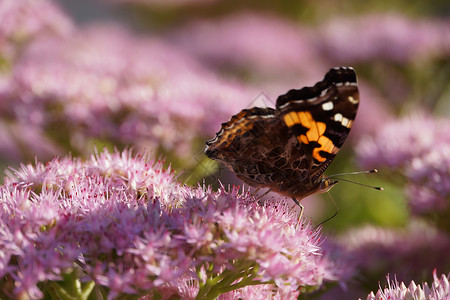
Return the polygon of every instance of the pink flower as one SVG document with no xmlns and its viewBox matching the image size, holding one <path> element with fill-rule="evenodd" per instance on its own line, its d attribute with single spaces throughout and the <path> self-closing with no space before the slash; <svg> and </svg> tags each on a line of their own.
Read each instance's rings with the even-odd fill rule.
<svg viewBox="0 0 450 300">
<path fill-rule="evenodd" d="M 445 144 L 450 143 L 450 123 L 446 120 L 436 120 L 430 117 L 418 115 L 412 115 L 396 121 L 393 121 L 386 124 L 372 137 L 368 137 L 361 141 L 357 151 L 360 164 L 365 168 L 382 167 L 401 168 L 409 165 L 414 158 L 418 158 L 432 150 L 438 144 Z"/>
<path fill-rule="evenodd" d="M 93 139 L 121 145 L 131 144 L 144 148 L 161 148 L 167 151 L 175 151 L 186 158 L 191 151 L 196 137 L 212 135 L 221 122 L 241 108 L 243 103 L 251 102 L 258 93 L 236 82 L 224 80 L 203 67 L 191 57 L 179 51 L 172 45 L 157 38 L 140 38 L 116 27 L 103 25 L 79 30 L 65 37 L 42 37 L 30 43 L 16 63 L 8 80 L 5 89 L 1 91 L 3 101 L 0 113 L 7 115 L 9 119 L 42 134 L 44 139 L 77 152 L 84 152 Z M 9 143 L 12 152 L 19 147 L 14 140 Z"/>
<path fill-rule="evenodd" d="M 151 162 L 142 154 L 135 156 L 126 151 L 112 153 L 104 152 L 96 154 L 87 161 L 69 158 L 55 159 L 46 164 L 39 163 L 22 167 L 9 173 L 0 189 L 0 248 L 4 249 L 0 262 L 4 267 L 1 276 L 7 280 L 0 281 L 0 293 L 13 297 L 21 295 L 34 299 L 43 298 L 47 286 L 62 280 L 69 285 L 78 282 L 91 282 L 90 289 L 96 284 L 109 297 L 159 295 L 166 297 L 213 297 L 248 285 L 267 284 L 278 293 L 297 294 L 300 287 L 320 286 L 323 281 L 337 280 L 340 269 L 327 257 L 323 257 L 320 245 L 320 232 L 311 228 L 311 224 L 299 218 L 287 203 L 268 200 L 262 208 L 248 192 L 241 193 L 235 188 L 226 191 L 222 187 L 217 193 L 208 188 L 182 186 L 176 182 L 173 173 L 163 168 L 163 162 Z"/>
<path fill-rule="evenodd" d="M 22 160 L 27 160 L 34 156 L 41 158 L 39 159 L 47 160 L 51 159 L 56 154 L 61 154 L 62 152 L 61 147 L 51 140 L 41 128 L 27 124 L 24 122 L 12 122 L 4 119 L 0 121 L 0 155 L 1 159 L 10 163 L 13 162 L 18 162 Z"/>
<path fill-rule="evenodd" d="M 421 285 L 417 285 L 413 280 L 407 287 L 403 282 L 399 283 L 396 278 L 391 282 L 388 274 L 386 277 L 388 282 L 388 286 L 384 288 L 380 288 L 375 295 L 372 291 L 367 297 L 367 300 L 379 300 L 390 299 L 394 300 L 413 299 L 424 299 L 435 300 L 448 299 L 450 296 L 450 289 L 449 276 L 443 274 L 440 279 L 437 274 L 435 269 L 433 272 L 433 281 L 430 287 L 426 282 Z"/>
<path fill-rule="evenodd" d="M 430 117 L 414 116 L 401 120 L 388 123 L 373 137 L 367 137 L 360 142 L 357 153 L 361 165 L 366 168 L 378 168 L 387 167 L 396 173 L 396 178 L 401 176 L 407 179 L 406 190 L 412 211 L 417 214 L 427 214 L 435 211 L 440 217 L 438 223 L 442 221 L 446 225 L 446 217 L 445 212 L 448 206 L 448 199 L 450 195 L 450 121 L 443 119 L 434 119 Z"/>
<path fill-rule="evenodd" d="M 423 274 L 428 274 L 435 268 L 442 272 L 447 271 L 450 267 L 450 260 L 446 254 L 450 251 L 450 240 L 446 232 L 440 231 L 425 224 L 425 223 L 413 222 L 407 228 L 401 229 L 387 229 L 368 226 L 348 231 L 344 236 L 340 238 L 340 244 L 348 253 L 347 255 L 352 258 L 360 275 L 360 280 L 364 280 L 366 283 L 380 281 L 384 275 L 388 273 L 393 274 L 395 273 L 400 280 L 407 281 L 415 280 L 423 278 Z"/>
<path fill-rule="evenodd" d="M 407 192 L 409 196 L 412 209 L 414 213 L 421 214 L 431 212 L 437 212 L 444 211 L 449 207 L 450 191 L 450 143 L 444 143 L 436 141 L 427 153 L 413 158 L 410 165 L 407 167 L 406 174 L 411 182 L 407 187 Z"/>
<path fill-rule="evenodd" d="M 285 73 L 301 73 L 309 75 L 314 74 L 320 77 L 317 73 L 323 63 L 312 47 L 314 40 L 309 31 L 294 23 L 273 15 L 242 13 L 232 15 L 218 20 L 196 21 L 174 34 L 175 41 L 184 49 L 196 55 L 206 62 L 225 68 L 243 69 L 257 74 L 258 78 L 263 74 L 277 74 L 277 78 L 283 75 L 288 78 Z"/>
<path fill-rule="evenodd" d="M 72 29 L 72 23 L 55 2 L 51 0 L 4 0 L 0 2 L 0 37 L 0 57 L 7 58 L 7 60 L 14 59 L 16 54 L 15 52 L 27 41 L 43 34 L 51 34 L 64 35 L 69 33 Z"/>
<path fill-rule="evenodd" d="M 445 21 L 427 20 L 412 20 L 398 14 L 392 13 L 383 15 L 365 15 L 354 18 L 336 18 L 326 23 L 319 29 L 320 43 L 323 53 L 335 60 L 342 62 L 367 62 L 375 59 L 403 63 L 426 58 L 449 55 L 449 35 L 450 23 Z"/>
<path fill-rule="evenodd" d="M 292 286 L 284 286 L 277 289 L 274 289 L 273 285 L 256 285 L 254 286 L 247 286 L 238 290 L 232 291 L 221 295 L 218 299 L 221 300 L 236 300 L 240 299 L 253 300 L 263 300 L 268 299 L 270 294 L 270 299 L 277 300 L 286 300 L 290 299 L 294 300 L 299 298 L 300 291 L 292 289 Z"/>
</svg>

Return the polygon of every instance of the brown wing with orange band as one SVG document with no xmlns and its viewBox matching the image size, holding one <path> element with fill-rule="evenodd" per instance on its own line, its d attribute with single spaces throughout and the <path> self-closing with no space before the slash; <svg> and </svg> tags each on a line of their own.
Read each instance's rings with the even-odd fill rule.
<svg viewBox="0 0 450 300">
<path fill-rule="evenodd" d="M 321 175 L 337 154 L 348 135 L 355 119 L 359 101 L 356 74 L 352 68 L 336 68 L 330 70 L 322 81 L 311 87 L 306 87 L 299 90 L 291 90 L 277 99 L 277 114 L 291 130 L 292 134 L 296 136 L 304 152 L 311 156 L 310 169 L 317 177 Z"/>
</svg>

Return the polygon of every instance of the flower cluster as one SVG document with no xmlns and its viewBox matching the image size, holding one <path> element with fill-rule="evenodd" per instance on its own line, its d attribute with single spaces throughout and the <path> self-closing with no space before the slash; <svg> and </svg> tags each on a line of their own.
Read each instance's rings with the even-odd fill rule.
<svg viewBox="0 0 450 300">
<path fill-rule="evenodd" d="M 435 270 L 433 273 L 433 282 L 430 287 L 426 282 L 422 285 L 417 285 L 413 280 L 407 287 L 403 282 L 399 283 L 395 278 L 391 283 L 388 275 L 387 277 L 388 285 L 385 289 L 380 288 L 375 295 L 372 291 L 367 297 L 367 300 L 383 300 L 387 299 L 398 300 L 410 299 L 425 300 L 437 300 L 448 299 L 450 296 L 450 285 L 449 281 L 450 277 L 443 274 L 440 279 L 437 275 Z"/>
<path fill-rule="evenodd" d="M 231 68 L 253 72 L 259 77 L 276 74 L 288 78 L 285 73 L 294 74 L 298 78 L 302 73 L 308 75 L 322 76 L 320 69 L 324 63 L 311 46 L 313 42 L 312 35 L 307 28 L 303 28 L 297 24 L 269 14 L 241 13 L 215 20 L 195 21 L 183 28 L 173 33 L 173 40 L 182 48 L 210 64 L 223 68 Z M 323 69 L 328 68 L 324 64 Z"/>
<path fill-rule="evenodd" d="M 281 75 L 290 74 L 311 76 L 320 69 L 328 66 L 330 61 L 334 63 L 352 64 L 370 61 L 375 59 L 403 63 L 417 59 L 446 57 L 450 54 L 449 35 L 450 24 L 444 21 L 428 20 L 414 20 L 398 14 L 376 14 L 357 17 L 333 18 L 326 22 L 322 22 L 320 27 L 311 27 L 306 24 L 290 22 L 274 15 L 250 13 L 238 13 L 217 19 L 195 20 L 181 29 L 175 31 L 173 38 L 180 47 L 195 55 L 207 63 L 229 69 L 232 68 L 249 72 L 258 77 L 262 74 L 275 74 L 274 78 Z"/>
<path fill-rule="evenodd" d="M 230 291 L 226 299 L 235 299 L 250 292 L 246 290 L 231 292 L 246 286 L 265 284 L 256 290 L 272 290 L 281 295 L 288 292 L 291 297 L 299 294 L 300 288 L 319 287 L 324 280 L 336 280 L 345 272 L 321 253 L 321 236 L 319 230 L 312 228 L 309 222 L 298 220 L 297 214 L 285 203 L 269 201 L 262 206 L 247 192 L 239 193 L 237 188 L 222 189 L 214 193 L 208 188 L 194 188 L 178 185 L 170 169 L 163 169 L 163 162 L 150 163 L 143 155 L 133 156 L 127 151 L 121 153 L 104 152 L 93 156 L 89 161 L 67 158 L 53 160 L 47 164 L 25 165 L 9 173 L 0 189 L 0 242 L 1 256 L 0 291 L 3 298 L 26 297 L 37 299 L 52 293 L 61 294 L 67 284 L 82 281 L 82 291 L 88 294 L 94 289 L 100 289 L 109 299 L 125 295 L 156 297 L 176 296 L 185 299 L 209 299 Z"/>
<path fill-rule="evenodd" d="M 57 35 L 66 35 L 71 31 L 73 26 L 71 21 L 52 0 L 22 0 L 18 1 L 10 0 L 5 0 L 0 2 L 0 38 L 0 60 L 8 61 L 13 60 L 23 44 L 25 44 L 28 40 L 33 39 L 40 35 L 56 34 Z"/>
<path fill-rule="evenodd" d="M 447 297 L 448 276 L 438 280 L 435 275 L 449 271 L 450 227 L 450 121 L 418 116 L 392 122 L 401 104 L 424 99 L 425 111 L 447 110 L 446 99 L 450 24 L 428 4 L 412 5 L 407 12 L 416 12 L 414 20 L 403 11 L 365 8 L 364 15 L 356 15 L 356 0 L 345 6 L 331 2 L 301 1 L 292 5 L 274 1 L 259 2 L 257 11 L 247 3 L 212 0 L 109 0 L 98 3 L 96 8 L 113 11 L 105 5 L 118 4 L 138 9 L 123 10 L 109 22 L 73 22 L 54 0 L 0 0 L 0 165 L 13 165 L 0 186 L 0 298 L 74 298 L 213 299 L 295 299 L 307 293 L 328 288 L 327 281 L 339 281 L 331 291 L 320 299 L 355 298 L 367 295 L 388 272 L 403 282 L 418 281 L 435 268 L 433 287 L 394 283 L 368 298 Z M 173 171 L 161 161 L 153 162 L 145 155 L 134 156 L 128 151 L 96 154 L 87 160 L 68 157 L 50 160 L 69 152 L 87 159 L 95 146 L 121 149 L 131 147 L 167 157 L 193 181 L 208 172 L 201 149 L 225 121 L 245 107 L 274 105 L 276 97 L 288 90 L 312 84 L 330 67 L 349 64 L 357 69 L 361 104 L 348 144 L 369 133 L 356 149 L 362 167 L 392 169 L 379 175 L 388 176 L 404 190 L 415 217 L 425 217 L 433 223 L 413 223 L 394 230 L 369 226 L 343 233 L 334 245 L 307 221 L 298 218 L 292 207 L 278 199 L 261 200 L 238 188 L 189 187 L 179 184 Z M 352 211 L 361 220 L 370 215 L 376 221 L 389 216 L 381 209 Z M 335 162 L 347 166 L 351 157 L 344 148 Z M 339 229 L 351 226 L 346 217 L 333 219 Z M 336 192 L 337 203 L 359 196 Z M 121 20 L 140 27 L 139 33 L 121 27 Z M 41 163 L 17 167 L 19 162 L 31 161 L 35 155 Z M 358 203 L 375 203 L 367 195 L 362 193 Z M 389 202 L 390 193 L 383 194 L 377 204 Z M 362 275 L 354 280 L 355 267 Z M 349 286 L 348 294 L 338 288 Z M 194 171 L 186 170 L 198 163 Z"/>
<path fill-rule="evenodd" d="M 325 54 L 335 60 L 342 62 L 367 62 L 374 59 L 400 63 L 422 59 L 426 57 L 444 57 L 449 55 L 450 23 L 445 21 L 433 20 L 413 20 L 399 14 L 381 14 L 366 15 L 355 18 L 336 18 L 324 24 L 319 30 L 321 37 L 320 47 Z"/>
<path fill-rule="evenodd" d="M 412 159 L 411 163 L 406 170 L 406 174 L 409 180 L 413 183 L 408 186 L 407 193 L 409 195 L 411 207 L 415 213 L 424 213 L 438 211 L 444 211 L 449 208 L 450 196 L 450 138 L 448 142 L 443 141 L 440 137 L 441 142 L 437 142 L 428 152 Z M 442 129 L 447 129 L 450 134 L 450 121 Z"/>
<path fill-rule="evenodd" d="M 65 149 L 84 154 L 94 140 L 116 145 L 131 145 L 176 152 L 179 156 L 188 157 L 197 136 L 210 137 L 219 127 L 220 123 L 255 98 L 259 92 L 234 81 L 223 79 L 197 62 L 194 58 L 178 50 L 166 40 L 156 37 L 142 38 L 113 25 L 94 25 L 84 28 L 65 30 L 65 34 L 53 35 L 37 35 L 36 30 L 52 25 L 61 29 L 65 26 L 58 26 L 58 18 L 49 19 L 57 23 L 43 24 L 34 29 L 28 28 L 28 34 L 36 33 L 33 39 L 27 40 L 10 68 L 0 78 L 0 94 L 2 101 L 0 108 L 0 136 L 3 140 L 1 158 L 19 160 L 30 159 L 34 154 L 46 159 L 57 153 L 62 154 Z M 25 8 L 13 5 L 6 10 L 0 6 L 0 15 L 8 13 L 8 19 L 20 19 Z M 26 12 L 39 3 L 49 3 L 37 0 Z M 19 30 L 20 26 L 11 21 L 13 29 Z M 2 22 L 3 30 L 7 32 L 7 25 Z M 39 8 L 49 14 L 52 10 Z"/>
<path fill-rule="evenodd" d="M 168 149 L 177 149 L 181 152 L 187 152 L 186 143 L 198 134 L 206 134 L 203 130 L 207 130 L 218 126 L 217 122 L 231 113 L 215 103 L 227 100 L 231 111 L 240 101 L 251 99 L 243 87 L 236 84 L 223 82 L 188 58 L 160 40 L 139 40 L 116 28 L 89 28 L 77 33 L 66 40 L 54 39 L 40 40 L 29 47 L 19 63 L 15 66 L 13 88 L 9 99 L 23 99 L 15 104 L 14 111 L 21 113 L 16 117 L 20 123 L 30 119 L 35 125 L 47 131 L 58 129 L 73 128 L 80 132 L 71 134 L 80 138 L 93 137 L 116 141 L 122 143 L 150 141 L 154 147 L 160 145 Z M 66 141 L 73 147 L 83 147 L 86 143 L 79 139 Z M 49 132 L 52 136 L 63 137 L 59 132 Z"/>
<path fill-rule="evenodd" d="M 375 136 L 366 138 L 359 144 L 358 149 L 359 160 L 361 165 L 366 168 L 375 168 L 385 167 L 397 171 L 398 180 L 402 175 L 407 181 L 406 189 L 410 200 L 410 206 L 416 214 L 444 211 L 449 208 L 450 192 L 450 123 L 447 119 L 438 120 L 428 117 L 413 117 L 389 123 L 382 128 Z"/>
<path fill-rule="evenodd" d="M 438 268 L 438 271 L 445 272 L 450 269 L 450 260 L 446 254 L 450 251 L 450 240 L 447 234 L 420 222 L 412 222 L 407 228 L 399 229 L 393 229 L 381 228 L 373 226 L 366 226 L 361 228 L 350 230 L 338 240 L 348 254 L 353 258 L 357 268 L 364 276 L 367 285 L 374 281 L 378 280 L 386 274 L 396 274 L 397 278 L 405 281 L 409 281 L 415 278 L 420 278 L 425 273 L 430 273 L 434 268 Z"/>
</svg>

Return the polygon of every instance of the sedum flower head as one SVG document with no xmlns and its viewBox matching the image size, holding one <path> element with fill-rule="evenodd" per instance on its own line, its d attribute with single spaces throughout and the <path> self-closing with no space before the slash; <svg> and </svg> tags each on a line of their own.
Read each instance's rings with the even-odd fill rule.
<svg viewBox="0 0 450 300">
<path fill-rule="evenodd" d="M 430 117 L 418 115 L 412 115 L 405 118 L 387 123 L 375 136 L 366 138 L 360 142 L 358 149 L 359 163 L 366 168 L 382 167 L 397 168 L 403 168 L 409 165 L 414 158 L 418 158 L 428 153 L 437 146 L 442 145 L 450 144 L 450 122 L 447 120 L 437 120 Z"/>
<path fill-rule="evenodd" d="M 435 269 L 433 272 L 433 281 L 430 287 L 426 282 L 422 285 L 418 285 L 413 281 L 407 286 L 402 282 L 399 283 L 396 278 L 390 283 L 389 275 L 387 276 L 388 286 L 384 288 L 380 288 L 375 295 L 372 291 L 367 297 L 367 300 L 383 300 L 387 299 L 398 300 L 435 300 L 450 299 L 450 285 L 449 280 L 450 276 L 442 275 L 439 279 Z"/>
<path fill-rule="evenodd" d="M 249 192 L 241 192 L 235 187 L 214 192 L 204 186 L 195 188 L 179 185 L 172 170 L 163 168 L 163 161 L 149 162 L 145 155 L 132 156 L 129 151 L 110 153 L 104 152 L 94 155 L 86 161 L 70 158 L 55 159 L 46 164 L 22 165 L 20 169 L 10 171 L 0 189 L 0 265 L 0 293 L 4 298 L 25 297 L 39 299 L 55 293 L 60 295 L 70 292 L 75 297 L 98 290 L 110 299 L 125 296 L 170 297 L 208 299 L 230 292 L 238 297 L 247 291 L 232 292 L 246 286 L 265 284 L 261 289 L 274 290 L 274 294 L 292 293 L 296 295 L 304 289 L 320 286 L 324 280 L 337 280 L 341 271 L 327 257 L 322 255 L 320 232 L 304 220 L 299 220 L 286 202 L 269 201 L 261 207 Z M 71 284 L 80 288 L 63 289 Z"/>
<path fill-rule="evenodd" d="M 128 145 L 177 152 L 180 156 L 188 157 L 196 138 L 200 135 L 211 136 L 222 121 L 254 98 L 257 93 L 236 82 L 221 78 L 198 63 L 195 59 L 180 51 L 163 39 L 153 37 L 141 38 L 112 25 L 94 25 L 73 31 L 65 36 L 39 36 L 26 45 L 15 63 L 4 85 L 0 84 L 0 97 L 3 101 L 0 112 L 6 121 L 3 129 L 0 122 L 0 135 L 4 132 L 6 142 L 3 147 L 15 156 L 19 153 L 39 153 L 52 150 L 39 145 L 50 143 L 37 143 L 33 136 L 43 136 L 42 140 L 49 140 L 62 148 L 71 149 L 74 153 L 86 152 L 93 139 L 116 145 Z M 19 131 L 23 128 L 31 128 L 36 135 L 8 134 L 10 127 Z"/>
<path fill-rule="evenodd" d="M 319 46 L 325 54 L 335 60 L 343 62 L 369 62 L 373 60 L 382 60 L 397 63 L 407 63 L 416 60 L 438 57 L 444 57 L 448 56 L 450 22 L 445 21 L 428 19 L 416 20 L 410 19 L 400 14 L 390 13 L 386 14 L 380 14 L 364 15 L 353 18 L 345 17 L 340 17 L 325 23 L 319 31 L 322 42 Z"/>
<path fill-rule="evenodd" d="M 434 119 L 430 117 L 411 116 L 402 120 L 390 122 L 375 136 L 366 138 L 359 144 L 358 149 L 359 160 L 361 165 L 366 168 L 376 168 L 385 167 L 390 169 L 394 172 L 397 179 L 406 179 L 406 190 L 413 213 L 420 214 L 444 213 L 449 209 L 450 191 L 450 121 L 445 119 Z M 444 214 L 441 219 L 448 219 Z M 450 228 L 447 221 L 445 227 Z"/>
<path fill-rule="evenodd" d="M 72 23 L 68 17 L 63 13 L 55 1 L 49 0 L 4 0 L 0 2 L 0 37 L 0 57 L 9 60 L 15 58 L 16 53 L 21 46 L 30 40 L 40 35 L 50 34 L 65 35 L 69 33 L 72 29 Z"/>
<path fill-rule="evenodd" d="M 270 14 L 240 13 L 216 20 L 195 21 L 174 34 L 174 40 L 184 49 L 210 64 L 225 68 L 243 69 L 247 72 L 255 72 L 267 74 L 274 74 L 276 79 L 282 76 L 289 78 L 286 73 L 290 74 L 294 73 L 298 83 L 298 73 L 319 76 L 316 72 L 322 61 L 311 46 L 315 41 L 309 31 L 294 23 Z M 259 78 L 262 74 L 256 74 Z"/>
<path fill-rule="evenodd" d="M 407 187 L 407 192 L 409 196 L 411 205 L 413 212 L 420 214 L 439 211 L 444 211 L 449 208 L 450 198 L 450 141 L 447 143 L 436 143 L 427 153 L 413 158 L 406 170 L 406 174 L 411 183 Z"/>
<path fill-rule="evenodd" d="M 441 273 L 447 271 L 450 267 L 450 260 L 447 254 L 450 250 L 450 240 L 447 234 L 423 223 L 413 222 L 404 229 L 387 229 L 371 226 L 367 226 L 347 232 L 347 233 L 338 240 L 356 265 L 356 269 L 363 275 L 364 280 L 373 282 L 381 280 L 382 276 L 388 273 L 392 274 L 395 273 L 400 280 L 407 281 L 419 278 L 423 278 L 423 274 L 430 274 L 433 268 L 437 268 Z"/>
</svg>

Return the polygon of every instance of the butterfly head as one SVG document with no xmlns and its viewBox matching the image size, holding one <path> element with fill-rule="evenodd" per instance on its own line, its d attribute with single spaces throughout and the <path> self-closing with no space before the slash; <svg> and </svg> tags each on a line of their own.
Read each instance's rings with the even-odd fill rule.
<svg viewBox="0 0 450 300">
<path fill-rule="evenodd" d="M 304 198 L 310 195 L 317 193 L 321 193 L 328 192 L 332 187 L 338 183 L 338 180 L 332 178 L 320 176 L 320 177 L 306 184 L 298 184 L 298 180 L 289 182 L 287 186 L 291 186 L 294 188 L 292 189 L 287 188 L 283 190 L 283 189 L 276 191 L 284 195 L 296 198 L 299 201 Z"/>
<path fill-rule="evenodd" d="M 328 192 L 332 187 L 338 183 L 338 180 L 337 180 L 330 178 L 322 178 L 320 182 L 320 185 L 318 191 L 319 193 Z"/>
</svg>

